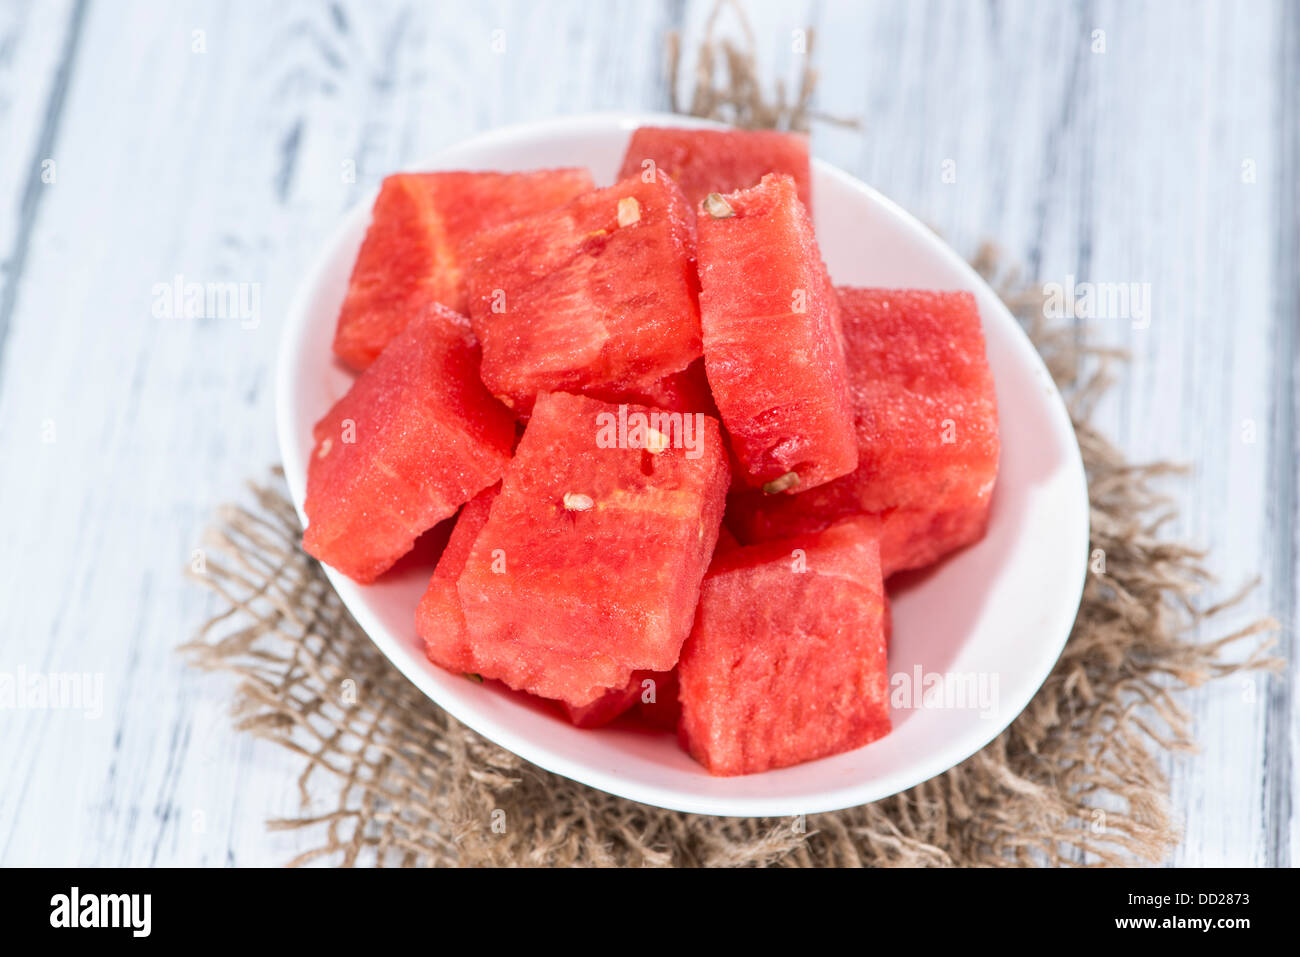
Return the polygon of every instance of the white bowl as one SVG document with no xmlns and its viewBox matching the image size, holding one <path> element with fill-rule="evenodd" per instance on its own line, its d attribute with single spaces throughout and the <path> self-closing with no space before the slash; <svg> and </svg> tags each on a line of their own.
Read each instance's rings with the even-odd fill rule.
<svg viewBox="0 0 1300 957">
<path fill-rule="evenodd" d="M 714 778 L 677 747 L 674 737 L 627 726 L 584 731 L 514 695 L 445 672 L 427 662 L 414 629 L 413 613 L 433 568 L 410 560 L 372 586 L 361 586 L 327 567 L 325 573 L 358 623 L 393 664 L 435 703 L 492 741 L 545 769 L 611 793 L 656 806 L 714 815 L 771 816 L 814 813 L 863 804 L 900 792 L 947 770 L 985 746 L 1020 713 L 1053 668 L 1077 612 L 1088 554 L 1088 499 L 1080 453 L 1065 407 L 1037 352 L 996 295 L 963 260 L 913 217 L 867 186 L 833 167 L 814 162 L 814 216 L 823 255 L 836 284 L 971 290 L 977 298 L 997 387 L 1003 454 L 988 535 L 983 541 L 892 590 L 894 624 L 889 670 L 897 697 L 892 734 L 862 749 L 787 769 L 736 778 Z M 303 281 L 288 316 L 279 357 L 277 391 L 279 441 L 289 487 L 301 518 L 312 425 L 348 387 L 352 378 L 331 357 L 331 339 L 350 271 L 369 219 L 372 195 L 347 216 Z M 584 165 L 601 184 L 614 181 L 630 131 L 641 125 L 703 125 L 678 116 L 616 113 L 562 118 L 497 130 L 451 147 L 418 168 L 508 170 Z M 973 693 L 917 707 L 927 680 L 944 675 Z"/>
</svg>

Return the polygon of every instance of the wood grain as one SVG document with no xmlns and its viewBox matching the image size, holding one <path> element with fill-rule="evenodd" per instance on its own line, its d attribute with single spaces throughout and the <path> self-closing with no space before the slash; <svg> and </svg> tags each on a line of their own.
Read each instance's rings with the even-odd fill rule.
<svg viewBox="0 0 1300 957">
<path fill-rule="evenodd" d="M 187 671 L 172 652 L 211 611 L 204 593 L 181 578 L 209 513 L 276 459 L 271 377 L 281 317 L 310 258 L 343 213 L 387 172 L 481 129 L 563 113 L 667 106 L 664 37 L 680 27 L 689 50 L 702 34 L 713 0 L 659 3 L 183 3 L 4 0 L 0 15 L 0 477 L 0 670 L 102 674 L 103 716 L 53 709 L 0 712 L 0 864 L 274 864 L 290 858 L 303 838 L 264 830 L 264 820 L 298 810 L 294 761 L 229 731 L 229 686 Z M 1257 576 L 1262 584 L 1231 615 L 1237 623 L 1271 611 L 1284 619 L 1286 651 L 1293 650 L 1297 584 L 1295 392 L 1300 308 L 1300 15 L 1292 2 L 877 2 L 748 3 L 758 54 L 771 74 L 793 83 L 803 62 L 793 32 L 814 25 L 821 111 L 860 118 L 861 129 L 818 128 L 813 151 L 870 182 L 969 252 L 990 236 L 1039 279 L 1149 283 L 1151 323 L 1095 319 L 1094 334 L 1133 353 L 1121 382 L 1098 410 L 1099 423 L 1134 456 L 1191 462 L 1192 476 L 1168 486 L 1180 509 L 1168 532 L 1205 546 L 1222 583 L 1207 590 L 1207 601 Z M 1224 681 L 1190 696 L 1203 752 L 1166 762 L 1186 835 L 1173 864 L 1292 864 L 1300 838 L 1293 807 L 1300 715 L 1287 677 Z M 151 290 L 179 274 L 192 281 L 257 284 L 259 321 L 155 318 Z"/>
</svg>

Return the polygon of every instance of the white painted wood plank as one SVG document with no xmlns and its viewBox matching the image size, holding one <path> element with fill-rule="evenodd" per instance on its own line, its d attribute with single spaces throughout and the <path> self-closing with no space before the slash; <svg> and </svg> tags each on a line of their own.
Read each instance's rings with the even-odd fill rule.
<svg viewBox="0 0 1300 957">
<path fill-rule="evenodd" d="M 1286 2 L 1274 11 L 1273 26 L 1279 102 L 1276 112 L 1278 144 L 1271 177 L 1276 186 L 1274 215 L 1277 225 L 1272 296 L 1275 322 L 1270 340 L 1273 407 L 1270 419 L 1273 439 L 1269 520 L 1274 533 L 1266 540 L 1270 600 L 1283 625 L 1279 651 L 1290 663 L 1287 672 L 1270 679 L 1266 747 L 1265 803 L 1271 819 L 1265 837 L 1278 865 L 1293 866 L 1300 857 L 1300 817 L 1296 813 L 1297 783 L 1300 779 L 1300 709 L 1295 694 L 1296 633 L 1300 618 L 1297 596 L 1300 585 L 1300 446 L 1295 435 L 1300 418 L 1300 398 L 1295 387 L 1300 376 L 1300 244 L 1300 182 L 1294 172 L 1300 164 L 1300 7 Z"/>
<path fill-rule="evenodd" d="M 292 234 L 274 190 L 284 136 L 278 128 L 293 107 L 292 76 L 324 71 L 292 19 L 226 20 L 219 9 L 96 6 L 88 13 L 86 54 L 78 59 L 57 154 L 59 182 L 49 191 L 22 280 L 9 346 L 21 371 L 0 383 L 6 460 L 31 463 L 3 475 L 3 501 L 25 503 L 8 538 L 22 567 L 5 576 L 3 650 L 34 669 L 103 674 L 106 710 L 98 721 L 58 712 L 24 714 L 19 735 L 5 736 L 6 760 L 24 783 L 1 839 L 6 861 L 146 864 L 162 860 L 218 864 L 266 844 L 261 819 L 288 807 L 292 763 L 279 758 L 280 784 L 269 774 L 244 791 L 247 764 L 218 772 L 186 760 L 194 733 L 225 720 L 222 690 L 185 671 L 170 650 L 201 618 L 207 601 L 177 575 L 212 502 L 232 489 L 251 467 L 274 456 L 265 363 L 275 330 L 268 323 L 250 331 L 229 320 L 165 321 L 150 315 L 151 286 L 181 272 L 201 281 L 232 279 L 265 285 L 264 308 L 283 308 L 284 290 L 268 281 L 266 249 Z M 267 37 L 283 40 L 281 66 L 265 67 Z M 208 832 L 193 836 L 188 826 L 194 809 L 208 813 Z M 192 51 L 195 29 L 206 30 L 204 53 Z M 54 426 L 56 442 L 41 444 L 44 423 Z M 229 739 L 231 756 L 247 746 Z M 237 800 L 252 808 L 236 816 Z"/>
<path fill-rule="evenodd" d="M 212 508 L 275 458 L 270 378 L 280 317 L 307 262 L 345 209 L 387 172 L 481 129 L 560 113 L 665 105 L 662 38 L 680 17 L 689 53 L 713 4 L 573 3 L 534 4 L 121 4 L 89 6 L 56 141 L 57 183 L 39 196 L 0 376 L 0 460 L 24 464 L 0 471 L 0 534 L 0 667 L 103 673 L 104 716 L 31 711 L 1 716 L 0 762 L 21 785 L 0 790 L 0 862 L 270 864 L 290 858 L 303 838 L 263 831 L 263 820 L 295 810 L 295 761 L 229 732 L 227 685 L 186 671 L 171 652 L 212 606 L 179 572 Z M 1184 511 L 1171 532 L 1205 544 L 1227 588 L 1259 571 L 1266 586 L 1239 610 L 1242 621 L 1295 594 L 1294 492 L 1294 398 L 1275 350 L 1296 309 L 1295 119 L 1296 19 L 1283 2 L 1243 8 L 1229 3 L 750 3 L 760 59 L 791 82 L 801 64 L 790 33 L 810 22 L 818 28 L 819 108 L 863 118 L 862 131 L 816 130 L 814 152 L 860 175 L 940 230 L 964 253 L 991 235 L 1041 277 L 1150 282 L 1155 314 L 1144 331 L 1123 320 L 1098 323 L 1106 340 L 1132 348 L 1136 359 L 1099 420 L 1133 455 L 1199 462 L 1194 480 L 1171 486 Z M 1203 755 L 1171 761 L 1175 804 L 1188 830 L 1174 863 L 1257 864 L 1294 854 L 1299 831 L 1276 792 L 1294 780 L 1297 711 L 1275 681 L 1250 703 L 1233 683 L 1193 696 Z M 0 139 L 0 183 L 21 183 L 29 172 L 71 5 L 21 4 L 0 8 Z M 158 320 L 149 313 L 151 287 L 176 276 L 259 284 L 262 322 Z M 22 197 L 0 190 L 0 244 L 12 244 Z M 1092 30 L 1106 30 L 1106 53 L 1091 52 Z M 1241 182 L 1243 160 L 1256 159 L 1256 183 Z M 1256 422 L 1256 442 L 1242 442 L 1244 420 Z M 943 161 L 955 162 L 956 182 L 944 182 Z M 57 441 L 40 441 L 51 420 Z M 356 183 L 340 174 L 355 161 Z"/>
<path fill-rule="evenodd" d="M 73 2 L 10 2 L 0 7 L 0 135 L 7 147 L 0 153 L 0 181 L 6 184 L 0 207 L 0 223 L 14 224 L 18 218 L 20 190 L 26 179 L 44 120 L 52 86 L 66 48 L 66 37 L 73 10 Z"/>
<path fill-rule="evenodd" d="M 73 3 L 13 3 L 0 7 L 0 142 L 6 146 L 0 153 L 0 261 L 0 369 L 3 361 L 4 342 L 13 305 L 13 278 L 21 270 L 25 257 L 26 239 L 32 229 L 45 181 L 58 173 L 46 164 L 46 153 L 56 134 L 67 70 L 75 56 L 78 17 Z"/>
</svg>

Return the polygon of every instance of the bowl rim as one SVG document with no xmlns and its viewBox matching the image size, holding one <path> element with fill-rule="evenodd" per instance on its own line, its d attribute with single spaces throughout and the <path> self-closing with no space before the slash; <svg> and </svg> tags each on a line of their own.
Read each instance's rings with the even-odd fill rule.
<svg viewBox="0 0 1300 957">
<path fill-rule="evenodd" d="M 320 566 L 346 609 L 376 648 L 437 707 L 493 742 L 540 768 L 617 796 L 670 810 L 730 817 L 781 816 L 832 811 L 876 801 L 912 788 L 966 761 L 998 737 L 1021 714 L 1049 676 L 1070 635 L 1086 582 L 1090 521 L 1085 470 L 1068 409 L 1040 354 L 997 294 L 964 258 L 909 212 L 865 182 L 815 156 L 811 163 L 816 176 L 828 177 L 893 214 L 894 220 L 922 241 L 970 286 L 988 291 L 981 299 L 981 319 L 1015 330 L 1006 339 L 1029 369 L 1049 385 L 1044 397 L 1049 417 L 1068 438 L 1063 466 L 1084 495 L 1074 536 L 1086 545 L 1077 554 L 1073 577 L 1078 587 L 1060 590 L 1060 605 L 1050 621 L 1059 633 L 1041 644 L 1037 655 L 1023 670 L 1034 675 L 1009 702 L 998 702 L 999 719 L 969 723 L 971 733 L 900 770 L 832 787 L 794 801 L 791 797 L 690 795 L 671 787 L 656 788 L 621 778 L 616 773 L 554 753 L 545 743 L 457 702 L 442 701 L 425 680 L 428 661 L 404 646 L 359 598 L 361 586 L 322 562 Z M 369 216 L 378 186 L 367 190 L 343 215 L 299 277 L 278 342 L 276 366 L 276 427 L 282 466 L 295 512 L 304 527 L 308 524 L 303 508 L 306 467 L 292 419 L 294 412 L 296 344 L 302 340 L 311 316 L 310 303 L 340 244 L 356 229 L 358 219 Z M 423 162 L 403 167 L 401 171 L 435 170 L 448 152 L 523 144 L 537 136 L 633 130 L 640 126 L 728 128 L 726 124 L 671 113 L 634 111 L 603 111 L 559 116 L 498 127 L 446 145 Z M 984 299 L 996 304 L 995 316 L 984 316 Z"/>
</svg>

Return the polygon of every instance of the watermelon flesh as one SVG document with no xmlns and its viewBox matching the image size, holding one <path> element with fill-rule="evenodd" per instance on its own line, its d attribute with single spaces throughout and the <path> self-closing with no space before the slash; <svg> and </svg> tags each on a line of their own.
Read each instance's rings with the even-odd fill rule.
<svg viewBox="0 0 1300 957">
<path fill-rule="evenodd" d="M 730 497 L 726 520 L 742 542 L 753 543 L 817 532 L 843 517 L 857 514 L 872 515 L 881 521 L 880 551 L 883 576 L 887 578 L 897 572 L 922 568 L 935 563 L 953 551 L 982 539 L 987 529 L 990 513 L 989 500 L 982 500 L 971 506 L 943 510 L 900 508 L 868 513 L 855 505 L 853 499 L 814 498 L 813 502 L 791 505 L 750 491 Z"/>
<path fill-rule="evenodd" d="M 668 411 L 689 412 L 701 412 L 715 418 L 718 414 L 709 389 L 702 358 L 696 360 L 684 370 L 669 375 L 646 387 L 635 389 L 588 389 L 583 393 L 608 402 L 642 405 Z"/>
<path fill-rule="evenodd" d="M 564 707 L 569 720 L 577 727 L 588 729 L 602 727 L 640 704 L 647 696 L 657 701 L 659 686 L 667 679 L 667 674 L 648 671 L 636 671 L 625 686 L 609 690 L 589 704 L 580 706 L 565 703 Z"/>
<path fill-rule="evenodd" d="M 725 524 L 720 529 L 718 539 L 715 548 L 715 555 L 741 547 L 741 543 L 731 532 Z"/>
<path fill-rule="evenodd" d="M 480 493 L 462 508 L 416 612 L 416 632 L 424 642 L 428 660 L 451 672 L 479 676 L 480 667 L 468 635 L 456 583 L 474 544 L 488 519 L 492 503 L 500 492 L 500 483 Z M 588 704 L 578 705 L 560 702 L 571 723 L 582 728 L 602 727 L 640 703 L 647 695 L 651 701 L 646 707 L 655 707 L 657 685 L 670 679 L 668 674 L 637 670 L 625 686 L 609 690 Z M 673 675 L 672 695 L 675 701 L 675 679 Z"/>
<path fill-rule="evenodd" d="M 478 671 L 455 584 L 479 534 L 487 521 L 491 506 L 500 490 L 499 483 L 480 492 L 462 508 L 416 612 L 416 631 L 425 644 L 426 654 L 430 661 L 452 672 L 474 674 Z"/>
<path fill-rule="evenodd" d="M 657 676 L 658 681 L 654 696 L 648 701 L 644 694 L 638 706 L 639 715 L 646 724 L 663 730 L 676 731 L 681 713 L 681 707 L 678 699 L 679 689 L 678 671 L 674 670 Z M 742 547 L 740 543 L 724 523 L 720 529 L 712 563 L 717 564 L 720 556 Z"/>
<path fill-rule="evenodd" d="M 788 500 L 745 493 L 731 497 L 727 521 L 744 543 L 813 532 L 848 514 L 877 513 L 882 519 L 881 556 L 885 574 L 928 565 L 957 548 L 979 541 L 986 530 L 1000 452 L 994 384 L 986 357 L 977 305 L 970 293 L 844 288 L 839 291 L 861 462 L 852 474 Z"/>
<path fill-rule="evenodd" d="M 712 774 L 724 776 L 754 773 L 830 756 L 868 744 L 890 731 L 885 603 L 878 549 L 879 522 L 869 518 L 852 518 L 813 535 L 743 547 L 720 555 L 704 580 L 696 622 L 678 665 L 681 712 L 679 736 L 687 750 Z"/>
<path fill-rule="evenodd" d="M 702 203 L 698 232 L 701 313 L 706 374 L 746 485 L 774 493 L 802 493 L 852 471 L 859 461 L 837 298 L 823 264 L 806 210 L 799 201 L 793 178 L 767 174 L 758 186 Z"/>
<path fill-rule="evenodd" d="M 685 369 L 702 354 L 692 232 L 687 207 L 677 187 L 664 177 L 646 183 L 636 177 L 578 198 L 556 210 L 501 226 L 480 235 L 466 250 L 472 257 L 468 280 L 470 316 L 484 352 L 482 376 L 491 391 L 520 414 L 527 414 L 536 395 L 547 390 L 607 395 L 640 392 Z"/>
<path fill-rule="evenodd" d="M 656 684 L 651 688 L 646 688 L 643 682 L 641 693 L 636 706 L 639 717 L 648 725 L 662 730 L 675 731 L 680 717 L 681 709 L 678 697 L 678 673 L 675 669 L 669 672 L 659 673 L 651 675 Z"/>
<path fill-rule="evenodd" d="M 641 127 L 632 133 L 624 158 L 619 179 L 662 171 L 674 180 L 682 190 L 690 207 L 694 210 L 709 193 L 726 193 L 754 186 L 768 173 L 785 173 L 794 179 L 799 200 L 811 210 L 811 179 L 807 137 L 800 134 L 763 130 L 758 131 Z"/>
<path fill-rule="evenodd" d="M 456 512 L 463 503 L 500 478 L 509 460 L 514 437 L 514 419 L 483 387 L 478 377 L 479 352 L 466 319 L 436 304 L 406 327 L 313 429 L 315 447 L 309 461 L 305 510 L 308 520 L 302 546 L 311 555 L 362 583 L 371 582 L 409 550 L 419 535 Z"/>
<path fill-rule="evenodd" d="M 622 412 L 627 421 L 655 410 L 615 405 L 559 392 L 540 395 L 488 518 L 456 583 L 478 673 L 519 689 L 581 707 L 613 689 L 626 686 L 635 670 L 668 671 L 675 665 L 692 620 L 702 578 L 716 544 L 729 479 L 718 423 L 704 415 L 694 416 L 692 440 L 654 452 L 633 440 L 642 435 L 634 427 L 619 437 L 611 433 Z"/>
<path fill-rule="evenodd" d="M 896 572 L 922 568 L 935 563 L 951 552 L 982 539 L 987 529 L 990 511 L 989 500 L 985 498 L 970 506 L 941 510 L 899 508 L 880 513 L 882 528 L 881 550 L 883 571 L 887 578 Z"/>
<path fill-rule="evenodd" d="M 487 228 L 558 206 L 595 187 L 586 169 L 556 169 L 524 173 L 454 172 L 397 174 L 386 178 L 374 203 L 371 222 L 356 261 L 336 329 L 333 350 L 344 362 L 358 370 L 366 368 L 413 317 L 439 303 L 463 314 L 467 307 L 461 248 L 468 239 Z"/>
</svg>

